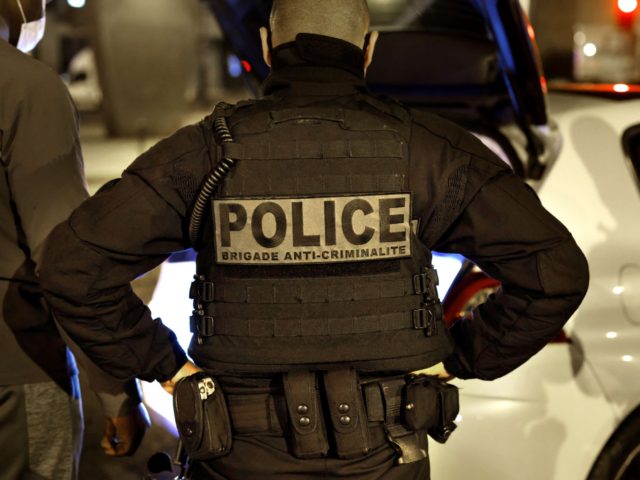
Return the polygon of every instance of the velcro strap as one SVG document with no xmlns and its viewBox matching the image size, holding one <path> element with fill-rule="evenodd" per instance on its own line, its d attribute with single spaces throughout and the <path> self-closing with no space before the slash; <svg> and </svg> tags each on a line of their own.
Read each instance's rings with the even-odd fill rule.
<svg viewBox="0 0 640 480">
<path fill-rule="evenodd" d="M 274 395 L 267 393 L 262 394 L 244 395 L 227 395 L 227 401 L 233 428 L 235 433 L 242 434 L 268 433 L 283 434 L 283 429 L 276 408 Z M 283 399 L 281 403 L 285 403 Z"/>
<path fill-rule="evenodd" d="M 368 420 L 374 422 L 384 422 L 385 418 L 385 407 L 379 384 L 375 382 L 363 384 L 362 388 L 364 393 Z"/>
<path fill-rule="evenodd" d="M 389 440 L 399 453 L 398 464 L 404 464 L 422 460 L 427 457 L 427 452 L 420 448 L 420 441 L 418 436 L 418 432 L 413 431 L 406 428 L 403 421 L 403 407 L 404 391 L 406 384 L 406 380 L 399 378 L 379 382 L 380 387 L 385 405 L 385 426 Z"/>
<path fill-rule="evenodd" d="M 288 413 L 288 417 L 291 425 L 292 441 L 292 449 L 295 456 L 299 458 L 317 458 L 325 456 L 329 448 L 323 419 L 322 412 L 315 374 L 308 371 L 296 371 L 283 374 L 283 382 Z"/>
<path fill-rule="evenodd" d="M 274 143 L 266 142 L 259 142 L 248 144 L 233 142 L 224 143 L 221 147 L 223 157 L 236 160 L 307 159 L 346 158 L 403 158 L 403 145 L 399 140 L 380 139 L 360 140 L 340 140 L 320 142 L 312 141 L 295 141 Z"/>
<path fill-rule="evenodd" d="M 367 415 L 365 411 L 361 392 L 355 369 L 330 370 L 323 375 L 323 379 L 331 422 L 333 427 L 332 431 L 335 442 L 338 457 L 347 459 L 362 456 L 370 451 L 371 446 L 368 434 Z"/>
</svg>

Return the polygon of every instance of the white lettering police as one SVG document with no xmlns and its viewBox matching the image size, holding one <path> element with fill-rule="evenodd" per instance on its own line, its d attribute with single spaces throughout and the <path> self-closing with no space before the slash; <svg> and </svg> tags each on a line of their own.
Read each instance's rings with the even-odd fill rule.
<svg viewBox="0 0 640 480">
<path fill-rule="evenodd" d="M 250 198 L 213 200 L 217 263 L 232 264 L 297 264 L 362 261 L 411 256 L 410 238 L 411 194 L 396 194 L 301 198 L 297 197 L 258 199 Z"/>
</svg>

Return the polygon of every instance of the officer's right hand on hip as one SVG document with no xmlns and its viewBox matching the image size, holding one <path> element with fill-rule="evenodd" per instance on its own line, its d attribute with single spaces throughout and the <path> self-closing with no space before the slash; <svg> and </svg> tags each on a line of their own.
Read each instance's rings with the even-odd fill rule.
<svg viewBox="0 0 640 480">
<path fill-rule="evenodd" d="M 175 386 L 179 380 L 183 378 L 194 374 L 202 370 L 190 361 L 187 361 L 174 376 L 172 379 L 161 383 L 162 387 L 170 394 L 173 395 Z"/>
<path fill-rule="evenodd" d="M 448 381 L 454 378 L 449 372 L 447 372 L 442 362 L 427 368 L 412 372 L 412 374 L 417 375 L 425 375 L 436 376 L 443 380 Z"/>
</svg>

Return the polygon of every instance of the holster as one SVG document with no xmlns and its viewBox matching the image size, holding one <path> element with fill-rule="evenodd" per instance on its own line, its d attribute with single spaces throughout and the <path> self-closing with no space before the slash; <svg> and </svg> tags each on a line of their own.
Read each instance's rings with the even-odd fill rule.
<svg viewBox="0 0 640 480">
<path fill-rule="evenodd" d="M 197 460 L 208 460 L 226 455 L 230 452 L 232 444 L 232 433 L 228 410 L 223 393 L 218 383 L 205 373 L 197 373 L 179 380 L 175 387 L 173 404 L 177 428 L 184 447 L 190 459 Z"/>
<path fill-rule="evenodd" d="M 445 443 L 457 426 L 454 421 L 459 412 L 459 399 L 458 388 L 436 377 L 420 375 L 411 379 L 406 387 L 406 396 L 404 412 L 404 422 L 411 430 L 426 430 L 431 437 L 440 443 Z"/>
<path fill-rule="evenodd" d="M 406 410 L 406 382 L 404 378 L 392 378 L 372 383 L 374 389 L 380 389 L 382 401 L 384 424 L 388 439 L 399 455 L 397 460 L 398 464 L 407 464 L 423 460 L 428 456 L 426 448 L 421 448 L 422 444 L 419 437 L 419 431 L 407 425 L 403 420 L 403 414 Z M 378 396 L 371 394 L 375 391 L 368 385 L 367 401 Z"/>
</svg>

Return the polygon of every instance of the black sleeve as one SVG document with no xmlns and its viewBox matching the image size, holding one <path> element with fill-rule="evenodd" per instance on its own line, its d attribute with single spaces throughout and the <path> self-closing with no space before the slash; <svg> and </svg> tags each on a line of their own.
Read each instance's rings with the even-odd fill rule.
<svg viewBox="0 0 640 480">
<path fill-rule="evenodd" d="M 112 182 L 78 208 L 66 222 L 56 227 L 47 242 L 41 276 L 47 297 L 60 324 L 96 364 L 119 379 L 135 377 L 161 381 L 170 379 L 185 362 L 186 357 L 173 332 L 163 325 L 160 319 L 153 319 L 149 310 L 133 292 L 129 282 L 161 263 L 169 253 L 190 247 L 184 237 L 185 218 L 199 182 L 210 169 L 204 129 L 202 125 L 185 128 L 144 154 L 116 181 Z"/>
<path fill-rule="evenodd" d="M 508 373 L 524 363 L 556 335 L 582 301 L 588 286 L 588 267 L 585 257 L 566 228 L 542 206 L 535 192 L 507 169 L 498 169 L 494 176 L 485 180 L 487 158 L 470 157 L 464 198 L 460 215 L 434 246 L 435 251 L 460 253 L 475 263 L 487 273 L 502 283 L 501 289 L 487 301 L 474 310 L 471 317 L 458 321 L 451 330 L 456 346 L 455 354 L 444 363 L 449 372 L 461 378 L 495 379 Z"/>
</svg>

